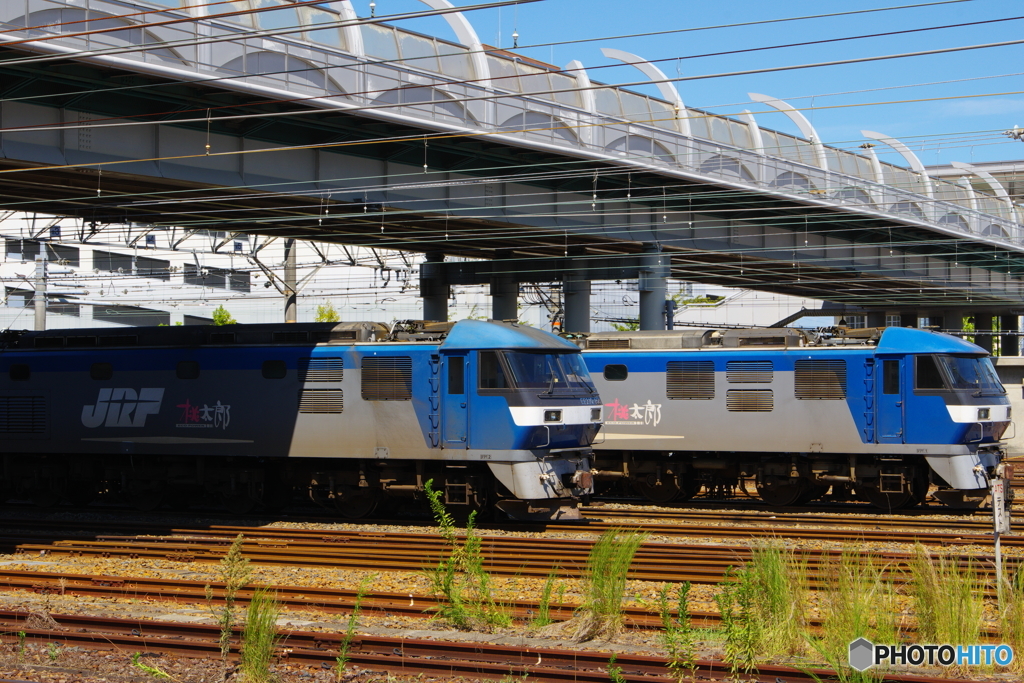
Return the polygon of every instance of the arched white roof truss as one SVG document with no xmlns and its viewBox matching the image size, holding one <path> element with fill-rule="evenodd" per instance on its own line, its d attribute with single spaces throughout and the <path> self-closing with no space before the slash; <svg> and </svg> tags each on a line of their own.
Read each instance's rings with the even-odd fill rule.
<svg viewBox="0 0 1024 683">
<path fill-rule="evenodd" d="M 872 131 L 862 130 L 861 134 L 871 139 L 884 143 L 900 154 L 915 172 L 921 175 L 926 196 L 930 199 L 934 199 L 934 192 L 932 180 L 926 173 L 924 166 L 920 160 L 907 146 L 897 139 L 877 132 Z"/>
<path fill-rule="evenodd" d="M 345 37 L 345 43 L 348 48 L 349 52 L 358 57 L 365 57 L 365 51 L 363 43 L 362 34 L 358 25 L 342 26 Z M 327 5 L 339 13 L 344 21 L 357 20 L 358 16 L 350 0 L 334 0 Z"/>
<path fill-rule="evenodd" d="M 656 85 L 663 98 L 673 103 L 676 111 L 677 128 L 683 135 L 691 137 L 689 121 L 683 101 L 674 85 L 666 75 L 656 66 L 636 55 L 620 50 L 609 48 L 600 48 L 605 57 L 618 60 L 626 64 L 636 67 Z"/>
<path fill-rule="evenodd" d="M 803 135 L 809 140 L 813 147 L 818 166 L 824 170 L 828 170 L 827 158 L 822 144 L 812 124 L 801 112 L 785 101 L 765 95 L 756 93 L 748 93 L 748 97 L 752 100 L 769 106 L 783 113 L 795 123 Z"/>
<path fill-rule="evenodd" d="M 482 44 L 474 28 L 461 12 L 444 14 L 443 16 L 455 32 L 459 41 L 469 48 L 474 70 L 478 85 L 485 88 L 490 88 L 490 70 Z M 446 9 L 454 7 L 449 0 L 418 0 L 434 10 Z"/>
<path fill-rule="evenodd" d="M 951 165 L 956 168 L 970 172 L 982 179 L 988 184 L 995 194 L 998 197 L 1007 205 L 1008 213 L 1008 218 L 1019 222 L 1019 218 L 1016 214 L 1015 207 L 1009 195 L 1000 181 L 989 173 L 981 170 L 969 163 L 953 161 Z"/>
</svg>

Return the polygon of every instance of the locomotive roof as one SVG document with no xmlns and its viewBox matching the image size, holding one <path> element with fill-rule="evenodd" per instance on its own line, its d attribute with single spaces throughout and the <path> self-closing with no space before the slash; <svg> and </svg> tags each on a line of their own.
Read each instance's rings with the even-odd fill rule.
<svg viewBox="0 0 1024 683">
<path fill-rule="evenodd" d="M 371 322 L 264 324 L 240 324 L 225 326 L 192 325 L 179 326 L 63 329 L 42 331 L 7 331 L 0 335 L 0 340 L 7 348 L 38 348 L 49 349 L 95 347 L 165 347 L 280 344 L 289 345 L 392 343 L 418 343 L 439 344 L 443 350 L 512 349 L 546 350 L 552 352 L 578 352 L 577 346 L 547 332 L 518 324 L 492 321 L 465 320 L 454 323 L 434 323 L 423 321 L 402 321 L 389 330 L 386 324 Z"/>
<path fill-rule="evenodd" d="M 571 342 L 539 329 L 513 323 L 472 320 L 461 320 L 455 324 L 440 347 L 443 351 L 482 349 L 514 349 L 547 350 L 553 352 L 578 352 L 579 348 Z"/>
<path fill-rule="evenodd" d="M 949 334 L 913 328 L 899 327 L 886 327 L 883 332 L 876 348 L 878 353 L 962 353 L 988 355 L 988 352 L 979 346 L 958 337 Z"/>
<path fill-rule="evenodd" d="M 591 350 L 611 350 L 634 349 L 638 350 L 703 349 L 768 348 L 789 349 L 793 348 L 862 347 L 871 348 L 877 353 L 939 353 L 987 355 L 987 351 L 974 344 L 952 335 L 924 329 L 898 327 L 853 329 L 849 328 L 832 328 L 813 330 L 794 328 L 693 328 L 681 330 L 608 332 L 590 334 L 585 337 L 584 348 Z"/>
</svg>

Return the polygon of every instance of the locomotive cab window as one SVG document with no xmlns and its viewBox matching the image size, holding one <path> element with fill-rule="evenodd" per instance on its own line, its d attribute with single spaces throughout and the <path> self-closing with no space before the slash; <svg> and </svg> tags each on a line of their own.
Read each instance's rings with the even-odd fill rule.
<svg viewBox="0 0 1024 683">
<path fill-rule="evenodd" d="M 90 369 L 90 377 L 94 380 L 108 380 L 112 378 L 113 370 L 111 363 L 92 363 Z"/>
<path fill-rule="evenodd" d="M 604 371 L 604 379 L 611 381 L 622 381 L 627 379 L 628 375 L 628 369 L 626 365 L 620 364 L 610 364 L 605 366 Z"/>
<path fill-rule="evenodd" d="M 927 355 L 915 356 L 915 389 L 922 390 L 943 390 L 945 386 L 934 356 Z"/>
<path fill-rule="evenodd" d="M 898 360 L 883 360 L 882 364 L 883 366 L 883 394 L 900 394 L 900 369 Z"/>
<path fill-rule="evenodd" d="M 1006 393 L 989 358 L 976 356 L 942 355 L 937 357 L 937 361 L 942 367 L 951 383 L 952 388 L 956 390 L 970 390 L 976 395 L 981 396 L 1002 395 Z"/>
<path fill-rule="evenodd" d="M 554 354 L 513 351 L 504 351 L 504 356 L 508 363 L 515 386 L 521 389 L 536 390 L 543 394 L 550 394 L 570 392 L 575 393 L 594 393 L 593 385 L 579 353 L 564 353 Z"/>
<path fill-rule="evenodd" d="M 176 370 L 176 375 L 178 379 L 189 380 L 198 379 L 200 374 L 200 364 L 196 361 L 181 361 L 177 363 Z"/>
<path fill-rule="evenodd" d="M 27 381 L 30 377 L 30 367 L 26 364 L 12 364 L 9 369 L 9 376 L 11 380 L 18 381 Z"/>
<path fill-rule="evenodd" d="M 497 352 L 491 351 L 481 351 L 479 355 L 478 385 L 481 390 L 507 390 L 509 386 L 504 368 L 498 356 Z"/>
<path fill-rule="evenodd" d="M 461 356 L 453 356 L 448 359 L 448 386 L 447 393 L 453 395 L 465 394 L 465 359 Z"/>
</svg>

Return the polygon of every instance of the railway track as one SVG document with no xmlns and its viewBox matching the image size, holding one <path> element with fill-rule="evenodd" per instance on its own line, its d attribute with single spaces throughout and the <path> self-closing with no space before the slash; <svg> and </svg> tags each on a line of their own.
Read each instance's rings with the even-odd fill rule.
<svg viewBox="0 0 1024 683">
<path fill-rule="evenodd" d="M 225 585 L 221 583 L 131 576 L 87 575 L 25 571 L 7 571 L 0 574 L 0 589 L 19 590 L 38 594 L 101 598 L 158 600 L 181 604 L 223 604 Z M 362 612 L 387 616 L 430 618 L 441 601 L 431 596 L 374 592 L 360 596 L 358 591 L 305 586 L 268 585 L 243 588 L 235 594 L 236 604 L 247 605 L 255 588 L 265 588 L 273 592 L 281 605 L 291 610 L 324 613 L 351 613 L 358 603 Z M 649 630 L 663 628 L 660 613 L 635 606 L 624 606 L 624 623 L 628 628 Z M 540 605 L 537 601 L 502 600 L 502 605 L 517 622 L 526 623 L 539 613 Z M 691 628 L 717 628 L 721 622 L 720 613 L 690 609 Z M 575 605 L 554 603 L 548 606 L 550 618 L 554 621 L 565 621 L 572 617 L 576 609 Z M 998 641 L 1001 635 L 998 631 L 986 628 L 980 632 L 985 641 Z M 821 623 L 811 619 L 807 623 L 814 628 L 821 628 Z M 903 630 L 909 634 L 915 629 L 904 625 Z"/>
<path fill-rule="evenodd" d="M 357 635 L 350 642 L 349 663 L 362 668 L 402 675 L 422 675 L 474 676 L 492 679 L 525 678 L 546 683 L 606 683 L 608 679 L 609 653 L 595 651 L 529 647 Z M 55 642 L 86 648 L 124 652 L 150 652 L 192 657 L 218 657 L 220 630 L 215 626 L 53 614 L 58 630 L 31 628 L 26 612 L 0 611 L 0 640 L 16 643 L 22 632 L 26 641 L 49 644 Z M 334 666 L 344 635 L 316 632 L 288 631 L 282 633 L 284 645 L 278 648 L 278 656 L 288 663 L 319 667 Z M 667 659 L 652 656 L 617 653 L 615 662 L 624 680 L 637 683 L 672 683 L 677 679 L 669 672 Z M 817 669 L 801 670 L 779 665 L 760 665 L 757 673 L 779 683 L 804 683 L 836 675 L 832 671 Z M 695 676 L 711 680 L 725 680 L 732 675 L 720 661 L 697 661 Z M 889 674 L 880 679 L 880 683 L 947 683 L 949 679 L 927 676 L 906 676 Z M 237 633 L 229 657 L 235 660 L 238 656 Z"/>
<path fill-rule="evenodd" d="M 585 522 L 577 524 L 483 525 L 479 529 L 498 528 L 517 531 L 590 533 L 598 534 L 610 529 L 637 529 L 654 536 L 744 540 L 760 538 L 778 538 L 827 541 L 856 541 L 890 543 L 919 543 L 935 546 L 991 545 L 990 521 L 958 518 L 930 520 L 917 519 L 893 520 L 870 515 L 765 514 L 752 512 L 662 511 L 653 512 L 601 508 L 587 511 Z M 10 552 L 50 542 L 54 538 L 66 538 L 70 531 L 79 536 L 110 541 L 122 540 L 121 534 L 216 538 L 231 540 L 240 533 L 263 539 L 319 539 L 331 543 L 343 543 L 344 531 L 282 527 L 225 525 L 190 528 L 150 523 L 122 522 L 72 522 L 17 518 L 5 519 L 6 532 L 0 532 L 0 549 Z M 1024 547 L 1024 521 L 1013 525 L 1022 535 L 1001 537 L 1004 547 Z M 423 537 L 436 527 L 430 523 L 403 525 L 423 529 L 424 533 L 409 536 Z M 962 531 L 947 531 L 951 527 Z"/>
<path fill-rule="evenodd" d="M 376 571 L 419 571 L 442 560 L 446 552 L 436 535 L 398 532 L 364 532 L 266 528 L 220 527 L 206 530 L 176 530 L 174 535 L 155 537 L 100 537 L 94 540 L 64 539 L 45 544 L 29 543 L 17 545 L 19 553 L 35 559 L 57 556 L 171 560 L 181 562 L 218 562 L 238 533 L 248 533 L 242 548 L 243 555 L 255 564 L 345 569 L 366 569 L 368 564 Z M 645 542 L 636 553 L 630 575 L 631 579 L 664 582 L 720 583 L 727 570 L 748 560 L 752 556 L 749 546 Z M 481 548 L 485 570 L 494 575 L 546 577 L 553 571 L 564 577 L 578 577 L 583 573 L 593 540 L 489 536 L 482 539 Z M 802 552 L 811 582 L 818 581 L 843 554 L 838 550 L 807 550 Z M 869 559 L 896 570 L 910 561 L 907 553 L 881 552 L 872 554 Z M 964 557 L 960 563 L 985 573 L 992 564 L 992 557 L 978 556 L 969 561 Z M 1012 557 L 1005 560 L 1010 571 L 1022 561 Z"/>
</svg>

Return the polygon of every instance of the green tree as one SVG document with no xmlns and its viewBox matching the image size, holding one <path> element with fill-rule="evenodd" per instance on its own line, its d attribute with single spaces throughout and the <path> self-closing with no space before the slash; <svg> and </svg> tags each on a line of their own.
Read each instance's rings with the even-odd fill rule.
<svg viewBox="0 0 1024 683">
<path fill-rule="evenodd" d="M 339 313 L 335 308 L 332 303 L 328 302 L 317 306 L 314 322 L 340 322 L 341 318 Z"/>
<path fill-rule="evenodd" d="M 213 311 L 213 324 L 219 326 L 234 324 L 237 324 L 237 322 L 226 308 L 222 304 L 218 308 Z"/>
</svg>

